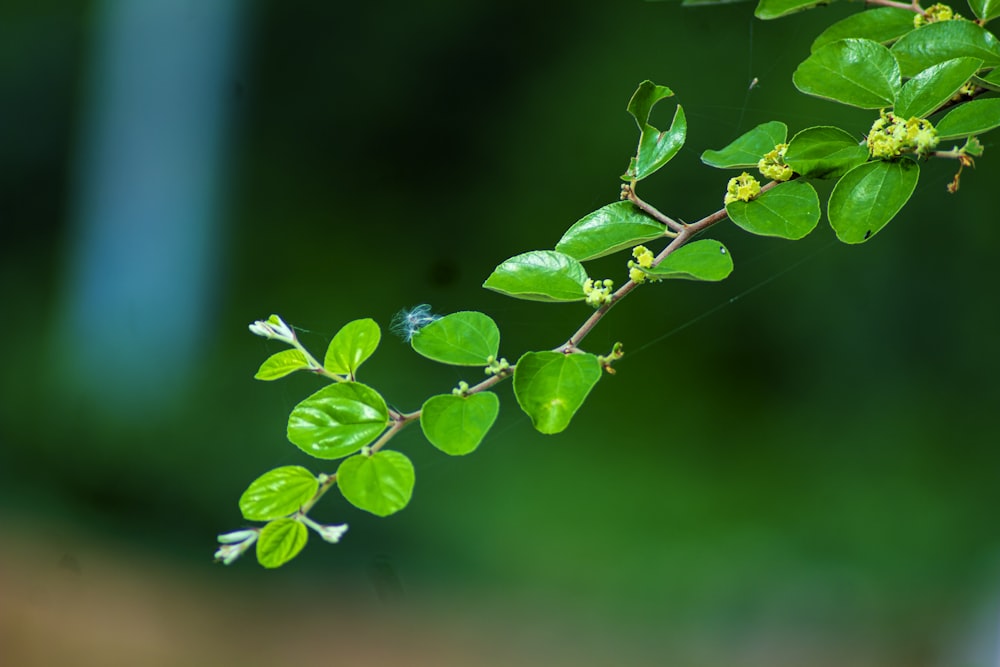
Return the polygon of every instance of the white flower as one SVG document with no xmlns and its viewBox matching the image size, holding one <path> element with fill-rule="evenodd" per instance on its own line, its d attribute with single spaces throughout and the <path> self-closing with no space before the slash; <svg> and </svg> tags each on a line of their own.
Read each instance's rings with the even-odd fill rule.
<svg viewBox="0 0 1000 667">
<path fill-rule="evenodd" d="M 261 336 L 265 338 L 278 340 L 292 345 L 296 339 L 293 331 L 281 318 L 276 315 L 272 315 L 266 320 L 259 320 L 249 325 L 249 330 L 256 335 Z"/>
<path fill-rule="evenodd" d="M 323 540 L 329 543 L 338 543 L 343 535 L 348 531 L 348 524 L 330 525 L 322 525 L 312 520 L 304 515 L 301 519 L 305 524 L 317 532 Z"/>
<path fill-rule="evenodd" d="M 253 529 L 245 529 L 222 534 L 217 536 L 217 539 L 221 545 L 214 554 L 214 559 L 218 562 L 228 565 L 244 554 L 256 541 L 259 534 L 259 530 Z"/>
</svg>

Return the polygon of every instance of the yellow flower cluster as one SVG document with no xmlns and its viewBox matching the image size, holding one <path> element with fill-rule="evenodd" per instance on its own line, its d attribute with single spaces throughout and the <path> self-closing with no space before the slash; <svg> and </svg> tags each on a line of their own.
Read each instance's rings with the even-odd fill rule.
<svg viewBox="0 0 1000 667">
<path fill-rule="evenodd" d="M 758 181 L 753 177 L 744 171 L 740 176 L 731 178 L 727 186 L 727 192 L 724 198 L 724 204 L 728 204 L 735 201 L 741 201 L 748 202 L 760 193 L 761 187 Z"/>
<path fill-rule="evenodd" d="M 654 254 L 644 246 L 640 245 L 633 248 L 632 255 L 635 261 L 628 260 L 629 277 L 632 281 L 638 284 L 643 282 L 647 279 L 647 275 L 642 269 L 647 269 L 651 267 L 654 259 Z"/>
<path fill-rule="evenodd" d="M 609 279 L 605 279 L 602 281 L 596 281 L 588 278 L 583 287 L 585 298 L 587 304 L 597 308 L 611 302 L 613 287 L 613 281 Z"/>
<path fill-rule="evenodd" d="M 883 111 L 878 119 L 874 122 L 867 139 L 867 143 L 871 156 L 876 159 L 892 159 L 906 152 L 914 152 L 923 158 L 931 153 L 938 144 L 938 132 L 928 120 L 915 117 L 902 121 L 890 112 Z"/>
<path fill-rule="evenodd" d="M 786 181 L 790 179 L 793 174 L 792 169 L 784 161 L 784 157 L 788 144 L 786 143 L 778 143 L 773 150 L 765 154 L 758 162 L 758 169 L 765 178 L 776 181 Z"/>
<path fill-rule="evenodd" d="M 913 24 L 916 29 L 924 25 L 941 21 L 958 20 L 962 20 L 962 16 L 954 12 L 950 6 L 941 3 L 937 3 L 927 8 L 923 14 L 917 13 L 913 20 Z"/>
</svg>

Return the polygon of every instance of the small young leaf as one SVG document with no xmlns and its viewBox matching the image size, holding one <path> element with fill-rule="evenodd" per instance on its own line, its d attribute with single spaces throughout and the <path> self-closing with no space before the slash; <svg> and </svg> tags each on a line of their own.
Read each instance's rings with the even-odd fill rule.
<svg viewBox="0 0 1000 667">
<path fill-rule="evenodd" d="M 707 150 L 702 153 L 701 158 L 702 162 L 713 167 L 723 169 L 742 169 L 756 167 L 760 159 L 767 153 L 773 150 L 777 144 L 785 142 L 787 135 L 787 126 L 779 121 L 771 121 L 762 124 L 745 133 L 725 147 L 719 150 Z"/>
<path fill-rule="evenodd" d="M 754 12 L 755 17 L 759 19 L 766 20 L 778 18 L 796 12 L 811 8 L 828 1 L 829 0 L 760 0 Z"/>
<path fill-rule="evenodd" d="M 862 38 L 885 44 L 899 38 L 914 29 L 914 12 L 908 9 L 888 7 L 879 7 L 858 12 L 831 25 L 816 37 L 810 48 L 811 53 L 832 42 L 847 38 Z"/>
<path fill-rule="evenodd" d="M 899 90 L 901 83 L 899 66 L 888 48 L 872 40 L 851 38 L 835 41 L 818 49 L 799 65 L 793 75 L 793 83 L 801 92 L 866 109 L 876 109 L 891 106 Z"/>
<path fill-rule="evenodd" d="M 626 181 L 641 180 L 652 174 L 673 158 L 683 145 L 686 135 L 686 118 L 681 106 L 677 105 L 670 129 L 662 132 L 649 123 L 649 117 L 654 105 L 662 99 L 672 96 L 673 92 L 665 86 L 659 86 L 648 80 L 641 83 L 627 105 L 628 112 L 633 115 L 640 130 L 640 138 L 636 156 L 630 163 L 629 169 L 621 178 Z"/>
<path fill-rule="evenodd" d="M 983 133 L 1000 126 L 1000 98 L 990 98 L 986 99 L 978 99 L 963 103 L 950 111 L 938 122 L 937 127 L 938 135 L 940 140 L 955 139 Z"/>
<path fill-rule="evenodd" d="M 297 511 L 316 494 L 319 484 L 317 478 L 308 470 L 300 466 L 284 466 L 272 470 L 255 479 L 242 495 L 239 501 L 239 506 L 245 519 L 253 521 L 265 521 L 287 516 Z"/>
<path fill-rule="evenodd" d="M 326 459 L 335 459 L 354 453 L 377 438 L 388 424 L 388 409 L 384 400 L 375 390 L 356 382 L 341 382 L 319 390 L 295 406 L 289 417 L 287 431 L 288 439 L 306 453 L 317 458 Z"/>
<path fill-rule="evenodd" d="M 256 544 L 256 553 L 258 561 L 265 568 L 277 568 L 294 558 L 304 547 L 308 540 L 308 530 L 305 525 L 295 519 L 281 518 L 270 522 L 262 528 Z"/>
<path fill-rule="evenodd" d="M 345 459 L 339 466 L 337 472 L 337 483 L 346 500 L 358 508 L 379 516 L 384 517 L 403 509 L 411 500 L 415 479 L 414 468 L 409 459 L 400 452 L 383 450 L 368 456 L 361 454 Z"/>
<path fill-rule="evenodd" d="M 659 279 L 681 279 L 703 281 L 722 281 L 733 271 L 733 261 L 727 249 L 718 241 L 706 239 L 693 242 L 683 246 L 666 257 L 658 266 L 642 270 L 652 277 Z"/>
<path fill-rule="evenodd" d="M 309 364 L 302 352 L 296 349 L 290 349 L 278 352 L 272 355 L 262 363 L 255 375 L 255 379 L 266 381 L 272 381 L 286 376 L 298 370 L 308 368 Z"/>
<path fill-rule="evenodd" d="M 862 243 L 878 233 L 898 212 L 913 193 L 919 177 L 919 166 L 911 160 L 902 159 L 897 161 L 876 161 L 865 163 L 848 172 L 834 187 L 828 206 L 828 216 L 832 227 L 841 241 L 851 244 Z"/>
<path fill-rule="evenodd" d="M 603 207 L 585 216 L 571 226 L 556 245 L 555 250 L 581 261 L 598 258 L 641 243 L 663 237 L 665 230 L 664 225 L 649 217 L 628 201 L 620 201 Z"/>
<path fill-rule="evenodd" d="M 985 22 L 1000 16 L 1000 0 L 969 0 L 969 5 L 977 17 Z"/>
<path fill-rule="evenodd" d="M 928 68 L 948 60 L 961 57 L 969 57 L 981 59 L 985 68 L 1000 65 L 1000 43 L 994 35 L 984 28 L 970 21 L 952 20 L 928 24 L 905 35 L 893 45 L 891 51 L 898 62 L 903 77 L 911 77 Z"/>
<path fill-rule="evenodd" d="M 982 65 L 982 60 L 977 58 L 963 57 L 948 60 L 928 68 L 917 74 L 903 85 L 895 102 L 894 113 L 903 120 L 912 117 L 922 118 L 930 114 L 948 100 L 970 79 Z"/>
<path fill-rule="evenodd" d="M 580 262 L 566 254 L 554 251 L 532 251 L 512 257 L 498 266 L 483 284 L 485 288 L 520 299 L 551 302 L 571 302 L 585 299 L 583 286 L 588 277 L 586 271 Z"/>
<path fill-rule="evenodd" d="M 365 318 L 349 322 L 340 329 L 329 344 L 325 357 L 324 366 L 330 372 L 353 376 L 362 363 L 370 357 L 376 350 L 380 341 L 381 334 L 380 329 L 376 322 L 369 318 Z"/>
<path fill-rule="evenodd" d="M 473 311 L 462 311 L 445 316 L 425 326 L 413 333 L 410 342 L 414 350 L 426 358 L 446 364 L 466 366 L 486 366 L 489 362 L 489 357 L 496 357 L 499 349 L 500 333 L 495 321 L 481 312 Z"/>
<path fill-rule="evenodd" d="M 856 166 L 867 161 L 869 154 L 867 147 L 841 128 L 829 126 L 818 126 L 805 129 L 796 134 L 789 143 L 784 156 L 785 163 L 801 176 L 813 178 L 839 178 Z"/>
<path fill-rule="evenodd" d="M 518 402 L 522 409 L 531 419 L 535 429 L 544 434 L 553 434 L 563 431 L 601 376 L 601 367 L 597 357 L 591 354 L 566 354 L 550 351 L 526 353 L 519 359 L 515 368 L 513 387 Z"/>
<path fill-rule="evenodd" d="M 450 455 L 465 455 L 476 449 L 497 418 L 499 410 L 499 400 L 493 392 L 481 392 L 464 397 L 451 394 L 433 396 L 424 403 L 421 409 L 420 423 L 424 434 L 430 443 L 443 452 Z"/>
<path fill-rule="evenodd" d="M 815 228 L 821 215 L 819 199 L 815 189 L 807 182 L 800 180 L 793 180 L 779 185 L 748 202 L 734 201 L 726 205 L 726 211 L 732 221 L 745 230 L 753 234 L 778 237 L 793 240 L 801 239 Z"/>
</svg>

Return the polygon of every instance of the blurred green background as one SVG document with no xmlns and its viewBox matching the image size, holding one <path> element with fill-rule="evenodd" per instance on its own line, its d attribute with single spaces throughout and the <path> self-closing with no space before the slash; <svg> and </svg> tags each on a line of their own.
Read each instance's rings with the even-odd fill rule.
<svg viewBox="0 0 1000 667">
<path fill-rule="evenodd" d="M 320 504 L 319 518 L 352 526 L 340 546 L 316 544 L 278 572 L 263 572 L 249 557 L 228 569 L 211 563 L 215 534 L 243 525 L 235 502 L 251 479 L 277 465 L 319 466 L 284 440 L 286 413 L 320 383 L 309 376 L 264 385 L 251 378 L 261 360 L 278 349 L 247 333 L 248 322 L 279 312 L 318 354 L 343 322 L 370 315 L 385 328 L 398 309 L 429 302 L 437 313 L 481 309 L 500 323 L 505 357 L 556 345 L 588 314 L 583 306 L 518 303 L 479 288 L 495 264 L 525 250 L 551 247 L 574 220 L 615 199 L 637 132 L 624 104 L 643 78 L 672 87 L 689 118 L 687 147 L 641 190 L 663 212 L 690 221 L 719 208 L 727 175 L 702 166 L 697 156 L 763 121 L 784 120 L 791 130 L 833 122 L 862 136 L 872 116 L 795 93 L 790 75 L 822 28 L 862 7 L 844 2 L 774 22 L 754 21 L 748 3 L 699 9 L 636 1 L 310 3 L 20 0 L 0 6 L 0 208 L 5 358 L 0 411 L 0 664 L 284 664 L 319 658 L 364 664 L 507 665 L 995 665 L 1000 614 L 998 333 L 995 193 L 1000 173 L 988 134 L 985 155 L 954 197 L 944 192 L 956 165 L 927 163 L 915 198 L 883 232 L 863 247 L 839 246 L 825 222 L 801 243 L 753 238 L 727 224 L 711 232 L 732 250 L 737 271 L 721 285 L 667 284 L 637 291 L 586 342 L 596 352 L 622 340 L 627 355 L 561 436 L 536 435 L 504 385 L 500 421 L 475 455 L 448 459 L 411 428 L 396 443 L 418 466 L 412 506 L 387 520 L 372 519 L 335 498 Z M 473 374 L 433 365 L 388 335 L 361 377 L 406 411 Z M 596 264 L 595 275 L 621 272 L 615 260 Z M 671 104 L 653 118 L 666 126 Z"/>
</svg>

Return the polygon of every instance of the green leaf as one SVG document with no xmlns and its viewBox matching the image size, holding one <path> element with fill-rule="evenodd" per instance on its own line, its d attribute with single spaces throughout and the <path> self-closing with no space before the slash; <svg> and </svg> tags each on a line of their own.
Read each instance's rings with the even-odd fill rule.
<svg viewBox="0 0 1000 667">
<path fill-rule="evenodd" d="M 308 531 L 305 525 L 295 519 L 281 518 L 270 522 L 263 527 L 257 540 L 256 551 L 258 561 L 264 568 L 277 568 L 294 558 L 304 547 L 308 540 Z"/>
<path fill-rule="evenodd" d="M 497 418 L 499 410 L 499 400 L 495 394 L 490 392 L 481 392 L 464 397 L 451 394 L 433 396 L 424 403 L 421 409 L 420 425 L 425 436 L 432 445 L 449 455 L 465 455 L 476 449 Z"/>
<path fill-rule="evenodd" d="M 308 470 L 300 466 L 284 466 L 272 470 L 255 479 L 242 495 L 239 501 L 239 507 L 245 519 L 253 521 L 265 521 L 287 516 L 299 510 L 303 505 L 314 497 L 319 487 L 318 479 Z"/>
<path fill-rule="evenodd" d="M 828 216 L 832 227 L 841 241 L 851 244 L 863 243 L 876 234 L 896 215 L 912 194 L 919 178 L 919 166 L 911 160 L 902 159 L 897 161 L 876 161 L 865 163 L 848 172 L 834 187 L 828 206 Z"/>
<path fill-rule="evenodd" d="M 298 370 L 308 368 L 309 364 L 302 352 L 296 349 L 290 349 L 273 354 L 262 363 L 255 375 L 255 379 L 266 381 L 272 381 L 286 376 Z"/>
<path fill-rule="evenodd" d="M 900 69 L 888 48 L 872 40 L 851 38 L 832 42 L 818 49 L 799 65 L 793 75 L 793 83 L 801 92 L 866 109 L 877 109 L 891 106 L 901 86 Z"/>
<path fill-rule="evenodd" d="M 329 344 L 325 357 L 324 366 L 329 372 L 354 376 L 359 366 L 374 353 L 380 341 L 381 334 L 380 329 L 376 322 L 369 318 L 350 321 L 340 329 Z"/>
<path fill-rule="evenodd" d="M 959 20 L 937 22 L 925 25 L 905 35 L 893 45 L 891 50 L 899 64 L 900 70 L 904 77 L 911 77 L 928 68 L 948 60 L 961 57 L 969 57 L 981 59 L 985 68 L 1000 65 L 1000 43 L 995 36 L 984 28 L 969 21 Z"/>
<path fill-rule="evenodd" d="M 498 266 L 482 285 L 486 288 L 513 297 L 527 300 L 551 302 L 571 302 L 585 299 L 583 286 L 588 277 L 586 271 L 580 262 L 566 254 L 554 251 L 532 251 L 512 257 Z"/>
<path fill-rule="evenodd" d="M 778 237 L 793 240 L 801 239 L 815 228 L 821 215 L 819 199 L 815 189 L 807 182 L 799 180 L 783 183 L 767 191 L 749 202 L 735 201 L 726 205 L 726 211 L 732 221 L 745 230 L 753 234 Z"/>
<path fill-rule="evenodd" d="M 929 115 L 953 96 L 976 72 L 982 65 L 982 60 L 977 58 L 963 57 L 945 61 L 920 72 L 903 85 L 895 102 L 894 113 L 899 117 L 905 120 L 911 117 L 922 118 Z"/>
<path fill-rule="evenodd" d="M 852 168 L 868 160 L 869 154 L 867 147 L 846 131 L 832 126 L 817 126 L 802 130 L 791 139 L 785 153 L 784 160 L 794 171 L 804 177 L 817 178 L 839 178 Z"/>
<path fill-rule="evenodd" d="M 812 53 L 830 43 L 847 38 L 858 38 L 871 40 L 884 44 L 897 39 L 914 29 L 913 21 L 915 13 L 907 9 L 887 7 L 882 7 L 861 11 L 831 25 L 816 37 L 810 48 Z"/>
<path fill-rule="evenodd" d="M 665 230 L 664 225 L 645 214 L 628 201 L 619 201 L 605 206 L 585 216 L 571 226 L 556 245 L 556 250 L 580 261 L 584 261 L 604 256 L 641 243 L 663 237 Z"/>
<path fill-rule="evenodd" d="M 337 472 L 337 483 L 343 495 L 352 505 L 381 517 L 385 517 L 402 509 L 408 504 L 412 496 L 415 478 L 413 465 L 406 456 L 399 452 L 383 450 L 367 456 L 363 454 L 356 455 L 344 460 L 339 466 Z"/>
<path fill-rule="evenodd" d="M 988 21 L 999 16 L 1000 16 L 1000 0 L 969 0 L 968 4 L 978 18 Z"/>
<path fill-rule="evenodd" d="M 680 279 L 704 281 L 722 281 L 733 271 L 733 261 L 727 249 L 718 241 L 706 239 L 689 243 L 670 254 L 658 266 L 642 270 L 652 277 L 659 279 Z"/>
<path fill-rule="evenodd" d="M 760 0 L 754 12 L 755 17 L 764 20 L 769 20 L 785 16 L 789 14 L 811 8 L 821 4 L 826 4 L 830 0 Z"/>
<path fill-rule="evenodd" d="M 686 118 L 681 106 L 677 105 L 670 128 L 662 132 L 648 122 L 653 106 L 662 99 L 673 96 L 673 92 L 667 87 L 657 85 L 647 79 L 641 83 L 631 98 L 627 106 L 628 112 L 633 115 L 640 130 L 640 138 L 636 156 L 630 163 L 629 169 L 621 178 L 626 181 L 641 180 L 652 174 L 673 158 L 683 145 L 686 135 Z"/>
<path fill-rule="evenodd" d="M 601 376 L 601 367 L 597 357 L 591 354 L 563 354 L 558 351 L 526 352 L 519 360 L 515 368 L 513 387 L 518 402 L 524 412 L 530 417 L 535 428 L 543 434 L 554 434 L 563 431 Z"/>
<path fill-rule="evenodd" d="M 410 342 L 414 350 L 423 356 L 435 361 L 447 364 L 465 366 L 484 366 L 490 363 L 490 357 L 495 358 L 499 351 L 500 332 L 495 322 L 488 316 L 478 311 L 462 311 L 445 316 L 421 328 L 412 335 Z"/>
<path fill-rule="evenodd" d="M 940 140 L 960 138 L 983 133 L 1000 126 L 1000 98 L 989 98 L 987 99 L 978 99 L 963 103 L 950 111 L 939 121 L 936 127 Z"/>
<path fill-rule="evenodd" d="M 701 158 L 702 162 L 710 166 L 721 169 L 748 168 L 756 168 L 760 159 L 767 153 L 773 150 L 777 144 L 785 142 L 787 135 L 787 126 L 779 121 L 771 121 L 762 124 L 747 132 L 720 150 L 707 150 L 702 153 Z"/>
<path fill-rule="evenodd" d="M 342 382 L 322 388 L 295 406 L 289 417 L 287 431 L 288 439 L 306 453 L 317 458 L 334 459 L 352 454 L 378 437 L 388 424 L 388 409 L 384 400 L 375 390 L 356 382 Z"/>
<path fill-rule="evenodd" d="M 1000 68 L 995 68 L 988 73 L 981 76 L 974 76 L 971 80 L 974 84 L 995 92 L 1000 91 Z"/>
</svg>

